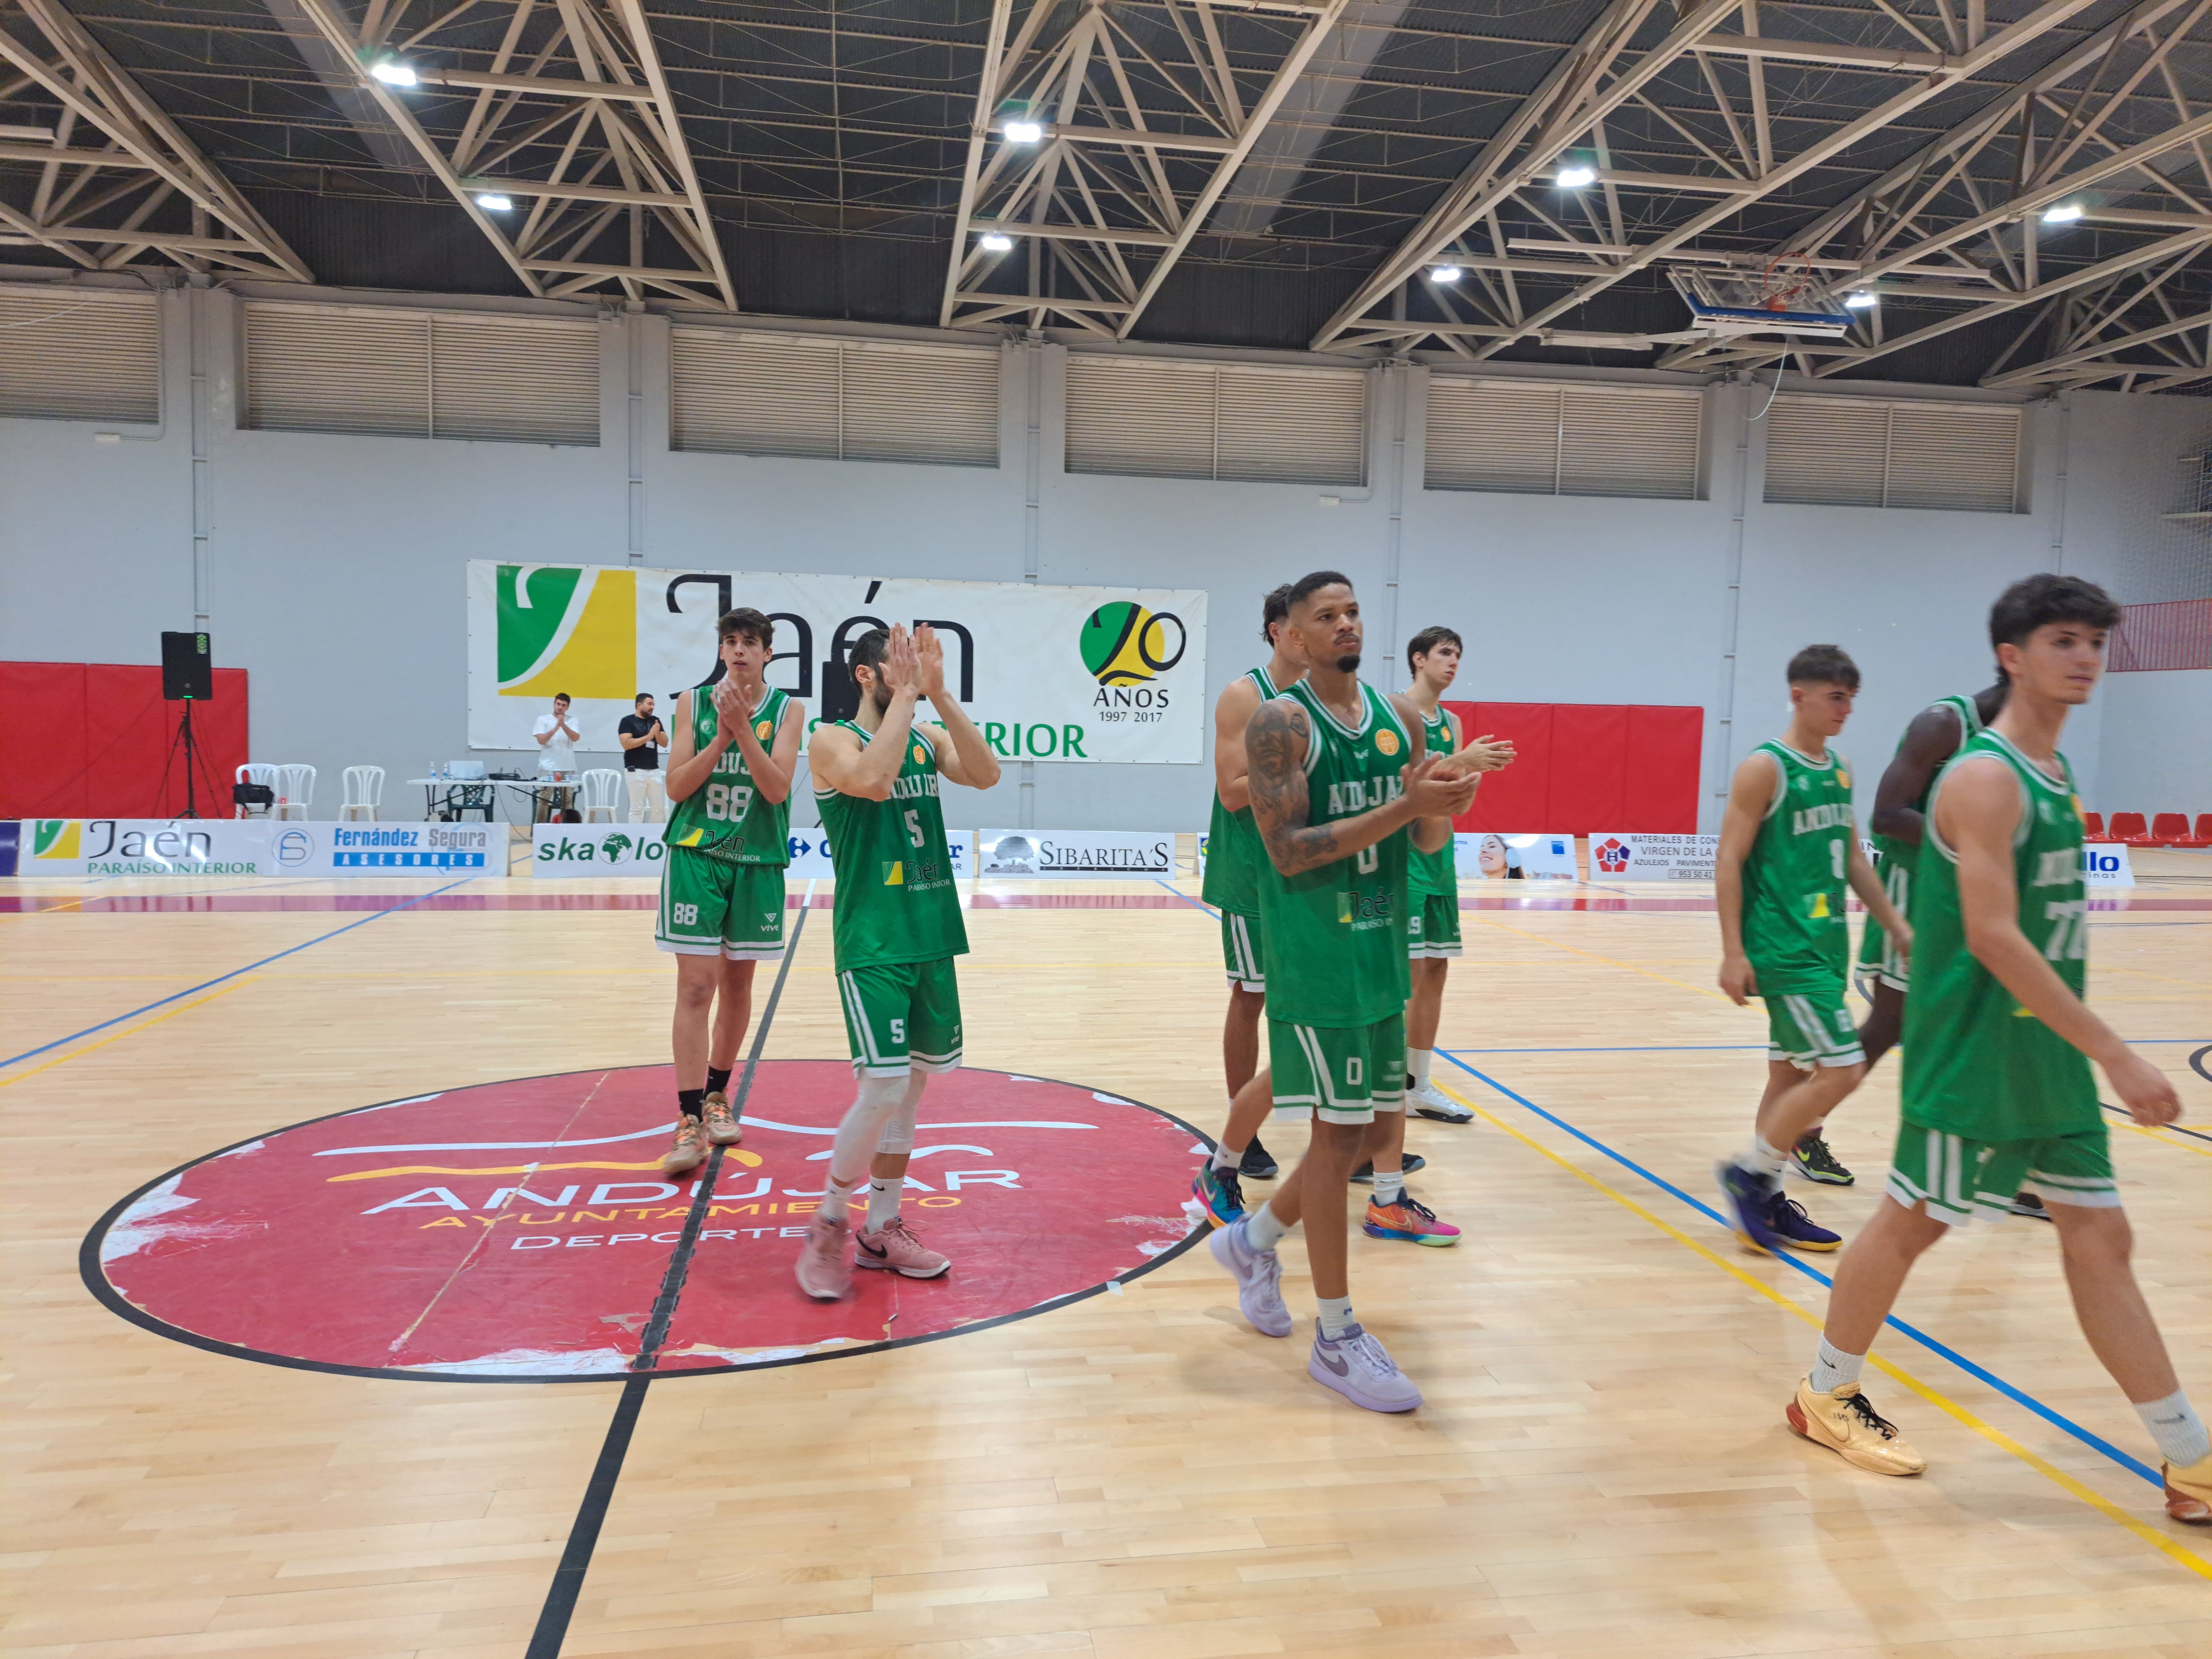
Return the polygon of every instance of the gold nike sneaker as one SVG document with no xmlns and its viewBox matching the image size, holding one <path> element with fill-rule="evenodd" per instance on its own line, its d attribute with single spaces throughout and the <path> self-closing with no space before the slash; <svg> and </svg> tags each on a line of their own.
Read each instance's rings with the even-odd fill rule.
<svg viewBox="0 0 2212 1659">
<path fill-rule="evenodd" d="M 1831 1393 L 1813 1390 L 1808 1377 L 1803 1380 L 1784 1413 L 1790 1427 L 1801 1437 L 1833 1450 L 1854 1466 L 1892 1476 L 1917 1475 L 1924 1471 L 1927 1462 L 1901 1439 L 1894 1425 L 1878 1416 L 1856 1382 L 1843 1384 Z"/>
<path fill-rule="evenodd" d="M 2168 1516 L 2179 1523 L 2199 1526 L 2212 1526 L 2212 1455 L 2179 1469 L 2167 1463 L 2162 1466 L 2164 1492 Z"/>
</svg>

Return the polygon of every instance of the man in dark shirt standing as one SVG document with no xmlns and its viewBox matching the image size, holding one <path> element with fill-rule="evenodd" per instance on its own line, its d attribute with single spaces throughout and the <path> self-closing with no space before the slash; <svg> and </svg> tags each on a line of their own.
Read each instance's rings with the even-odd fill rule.
<svg viewBox="0 0 2212 1659">
<path fill-rule="evenodd" d="M 635 714 L 621 720 L 618 727 L 619 741 L 624 752 L 630 823 L 666 821 L 666 800 L 658 750 L 667 747 L 670 741 L 663 726 L 654 715 L 654 698 L 648 693 L 640 693 L 635 700 Z"/>
</svg>

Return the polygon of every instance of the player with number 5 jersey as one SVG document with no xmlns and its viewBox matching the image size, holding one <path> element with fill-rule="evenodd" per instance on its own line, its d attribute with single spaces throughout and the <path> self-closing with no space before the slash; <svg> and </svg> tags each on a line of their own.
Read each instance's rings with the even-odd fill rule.
<svg viewBox="0 0 2212 1659">
<path fill-rule="evenodd" d="M 740 607 L 723 615 L 717 625 L 720 679 L 683 693 L 677 700 L 666 794 L 671 802 L 656 930 L 658 946 L 677 957 L 678 977 L 672 1036 L 679 1109 L 673 1140 L 661 1164 L 665 1173 L 680 1174 L 704 1161 L 711 1146 L 738 1144 L 743 1131 L 727 1088 L 749 1024 L 755 964 L 782 955 L 788 843 L 788 799 L 806 718 L 804 706 L 763 678 L 772 654 L 774 624 L 760 611 Z"/>
<path fill-rule="evenodd" d="M 921 623 L 910 637 L 903 628 L 872 630 L 853 644 L 848 660 L 860 697 L 854 719 L 821 725 L 809 748 L 836 882 L 833 930 L 837 985 L 858 1083 L 857 1097 L 836 1131 L 822 1202 L 799 1252 L 795 1275 L 805 1293 L 826 1301 L 848 1293 L 854 1265 L 931 1279 L 950 1270 L 950 1259 L 925 1247 L 898 1212 L 926 1076 L 957 1069 L 962 1057 L 962 1017 L 953 959 L 969 948 L 939 793 L 944 781 L 986 790 L 999 781 L 1000 767 L 978 728 L 945 688 L 943 649 L 932 628 Z M 866 1221 L 854 1239 L 848 1221 L 853 1194 L 868 1176 Z M 927 697 L 943 724 L 916 722 L 915 706 Z"/>
</svg>

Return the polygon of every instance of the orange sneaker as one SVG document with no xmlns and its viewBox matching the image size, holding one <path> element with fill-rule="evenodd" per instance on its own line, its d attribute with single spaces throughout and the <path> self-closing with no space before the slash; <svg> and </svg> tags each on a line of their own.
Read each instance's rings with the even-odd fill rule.
<svg viewBox="0 0 2212 1659">
<path fill-rule="evenodd" d="M 701 1120 L 681 1113 L 675 1127 L 673 1144 L 659 1162 L 664 1174 L 681 1174 L 695 1168 L 708 1158 L 708 1145 Z"/>
<path fill-rule="evenodd" d="M 1456 1245 L 1462 1236 L 1460 1228 L 1438 1219 L 1433 1212 L 1407 1194 L 1402 1194 L 1397 1202 L 1386 1206 L 1370 1200 L 1363 1221 L 1363 1230 L 1369 1237 L 1404 1241 L 1432 1247 Z"/>
<path fill-rule="evenodd" d="M 714 1146 L 729 1146 L 740 1144 L 743 1137 L 742 1124 L 733 1113 L 726 1091 L 711 1091 L 702 1099 L 702 1117 L 707 1141 Z"/>
</svg>

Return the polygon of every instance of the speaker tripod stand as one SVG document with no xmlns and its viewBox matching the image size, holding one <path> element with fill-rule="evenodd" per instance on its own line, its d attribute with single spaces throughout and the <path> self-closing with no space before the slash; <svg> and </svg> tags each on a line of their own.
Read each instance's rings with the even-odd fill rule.
<svg viewBox="0 0 2212 1659">
<path fill-rule="evenodd" d="M 192 716 L 194 699 L 189 696 L 183 698 L 183 709 L 176 732 L 172 739 L 154 810 L 156 816 L 162 816 L 169 782 L 180 750 L 184 757 L 188 800 L 184 811 L 175 816 L 182 819 L 198 819 L 201 816 L 197 808 L 197 787 L 204 774 L 206 761 L 195 739 Z M 210 781 L 210 788 L 211 805 L 218 799 Z"/>
</svg>

